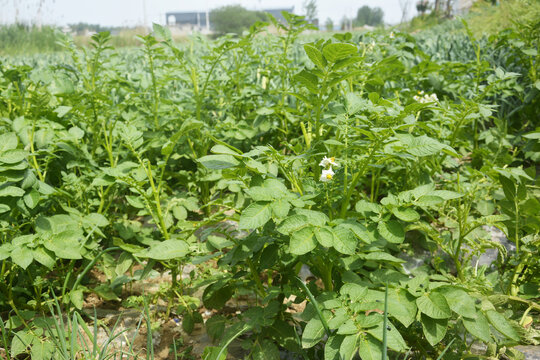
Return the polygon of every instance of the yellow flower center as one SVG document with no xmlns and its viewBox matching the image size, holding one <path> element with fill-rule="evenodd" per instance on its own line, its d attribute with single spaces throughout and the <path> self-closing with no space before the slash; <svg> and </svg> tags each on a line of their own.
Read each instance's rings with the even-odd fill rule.
<svg viewBox="0 0 540 360">
<path fill-rule="evenodd" d="M 331 157 L 330 159 L 332 163 L 333 162 L 335 161 L 335 157 Z"/>
<path fill-rule="evenodd" d="M 331 174 L 327 174 L 326 177 L 328 179 L 332 179 L 332 175 Z"/>
</svg>

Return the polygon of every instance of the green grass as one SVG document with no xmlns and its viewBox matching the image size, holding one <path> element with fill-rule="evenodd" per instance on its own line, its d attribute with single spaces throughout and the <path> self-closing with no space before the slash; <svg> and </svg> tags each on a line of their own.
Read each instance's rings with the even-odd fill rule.
<svg viewBox="0 0 540 360">
<path fill-rule="evenodd" d="M 468 20 L 471 29 L 475 35 L 490 35 L 507 28 L 515 28 L 524 24 L 531 24 L 539 21 L 540 17 L 540 1 L 534 0 L 512 0 L 500 1 L 499 5 L 494 6 L 485 1 L 481 0 L 476 2 L 470 12 Z"/>
<path fill-rule="evenodd" d="M 18 25 L 0 26 L 0 55 L 21 55 L 46 52 L 57 51 L 61 48 L 56 43 L 55 27 L 46 26 L 39 28 L 34 26 Z"/>
<path fill-rule="evenodd" d="M 45 26 L 41 27 L 22 25 L 18 25 L 0 26 L 0 56 L 13 55 L 27 55 L 56 52 L 62 50 L 61 46 L 57 44 L 59 29 L 52 26 Z M 116 48 L 125 47 L 133 47 L 142 45 L 136 36 L 147 34 L 149 30 L 142 28 L 127 28 L 121 30 L 116 34 L 111 37 L 110 44 Z M 86 35 L 74 35 L 74 41 L 76 45 L 87 47 L 90 45 L 90 36 Z M 185 42 L 188 38 L 184 36 L 174 36 L 174 42 Z"/>
<path fill-rule="evenodd" d="M 465 17 L 471 30 L 476 37 L 480 37 L 483 35 L 491 35 L 508 28 L 516 28 L 524 24 L 533 24 L 540 19 L 540 1 L 534 0 L 503 0 L 497 5 L 492 5 L 489 1 L 477 0 Z M 427 14 L 417 16 L 407 23 L 399 26 L 405 31 L 416 32 L 431 29 L 443 26 L 447 29 L 446 25 L 456 20 L 454 19 L 449 19 L 440 14 L 432 12 Z"/>
</svg>

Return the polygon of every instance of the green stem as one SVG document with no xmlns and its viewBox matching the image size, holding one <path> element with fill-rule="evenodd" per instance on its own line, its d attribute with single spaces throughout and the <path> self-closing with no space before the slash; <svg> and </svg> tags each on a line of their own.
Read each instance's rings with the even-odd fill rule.
<svg viewBox="0 0 540 360">
<path fill-rule="evenodd" d="M 378 141 L 372 148 L 368 156 L 362 164 L 360 169 L 352 178 L 349 186 L 345 193 L 345 196 L 342 202 L 340 213 L 340 218 L 345 218 L 347 211 L 349 207 L 351 198 L 356 186 L 358 183 L 361 177 L 365 172 L 366 169 L 369 162 L 372 158 L 375 151 L 377 147 Z"/>
<path fill-rule="evenodd" d="M 266 292 L 260 278 L 259 274 L 256 269 L 252 259 L 248 258 L 247 261 L 251 273 L 254 281 L 256 285 L 256 291 L 258 295 L 262 298 L 266 298 Z"/>
<path fill-rule="evenodd" d="M 157 80 L 155 74 L 154 63 L 154 59 L 152 53 L 151 45 L 147 45 L 147 51 L 149 62 L 150 73 L 152 82 L 153 107 L 153 113 L 154 125 L 157 130 L 159 128 L 158 109 L 159 101 L 159 97 L 157 87 Z"/>
<path fill-rule="evenodd" d="M 302 133 L 304 137 L 305 143 L 307 148 L 310 148 L 311 144 L 311 137 L 308 133 L 305 126 L 303 121 L 300 121 L 300 125 Z"/>
<path fill-rule="evenodd" d="M 331 262 L 329 264 L 322 269 L 322 278 L 325 290 L 328 291 L 333 291 L 333 285 L 332 274 L 333 266 Z"/>
<path fill-rule="evenodd" d="M 149 160 L 147 160 L 148 166 L 144 166 L 144 162 L 140 161 L 146 171 L 152 191 L 154 199 L 154 205 L 156 209 L 156 214 L 158 218 L 160 228 L 165 239 L 167 240 L 170 238 L 165 224 L 164 219 L 162 212 L 160 197 L 160 194 L 154 183 L 153 176 L 151 168 L 151 164 Z"/>
<path fill-rule="evenodd" d="M 309 289 L 304 283 L 297 275 L 295 278 L 305 292 L 315 308 L 318 316 L 321 321 L 328 337 L 329 336 L 331 335 L 331 332 L 327 322 L 322 313 L 319 305 L 315 298 Z"/>
<path fill-rule="evenodd" d="M 100 252 L 84 269 L 77 277 L 77 278 L 72 288 L 74 290 L 78 287 L 84 276 L 95 264 L 99 258 L 105 254 L 106 253 L 113 251 L 120 250 L 120 248 L 118 247 L 111 247 Z M 65 289 L 63 289 L 63 293 L 65 293 Z"/>
</svg>

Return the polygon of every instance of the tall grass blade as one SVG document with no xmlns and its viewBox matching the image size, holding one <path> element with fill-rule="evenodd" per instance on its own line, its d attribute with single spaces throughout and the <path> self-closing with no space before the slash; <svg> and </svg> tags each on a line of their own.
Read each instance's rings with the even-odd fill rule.
<svg viewBox="0 0 540 360">
<path fill-rule="evenodd" d="M 384 310 L 383 329 L 382 360 L 387 360 L 387 343 L 388 321 L 388 283 L 386 283 L 385 289 Z"/>
<path fill-rule="evenodd" d="M 446 347 L 443 351 L 439 356 L 437 359 L 438 360 L 442 360 L 444 355 L 449 349 L 452 345 L 456 339 L 454 338 Z"/>
</svg>

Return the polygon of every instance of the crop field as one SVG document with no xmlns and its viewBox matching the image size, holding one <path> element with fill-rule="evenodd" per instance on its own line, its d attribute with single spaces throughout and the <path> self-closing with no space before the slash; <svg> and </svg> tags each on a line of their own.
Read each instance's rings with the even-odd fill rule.
<svg viewBox="0 0 540 360">
<path fill-rule="evenodd" d="M 276 33 L 259 23 L 241 36 L 224 36 L 212 41 L 198 36 L 178 46 L 167 29 L 155 24 L 153 34 L 140 37 L 140 48 L 113 49 L 109 33 L 94 34 L 90 48 L 77 47 L 69 37 L 60 39 L 63 52 L 0 57 L 0 359 L 248 359 L 361 360 L 384 359 L 524 359 L 520 348 L 540 344 L 540 23 L 524 24 L 490 37 L 476 37 L 465 22 L 451 22 L 413 35 L 397 31 L 389 32 L 318 34 L 300 17 L 287 15 L 287 24 L 275 23 Z"/>
</svg>

